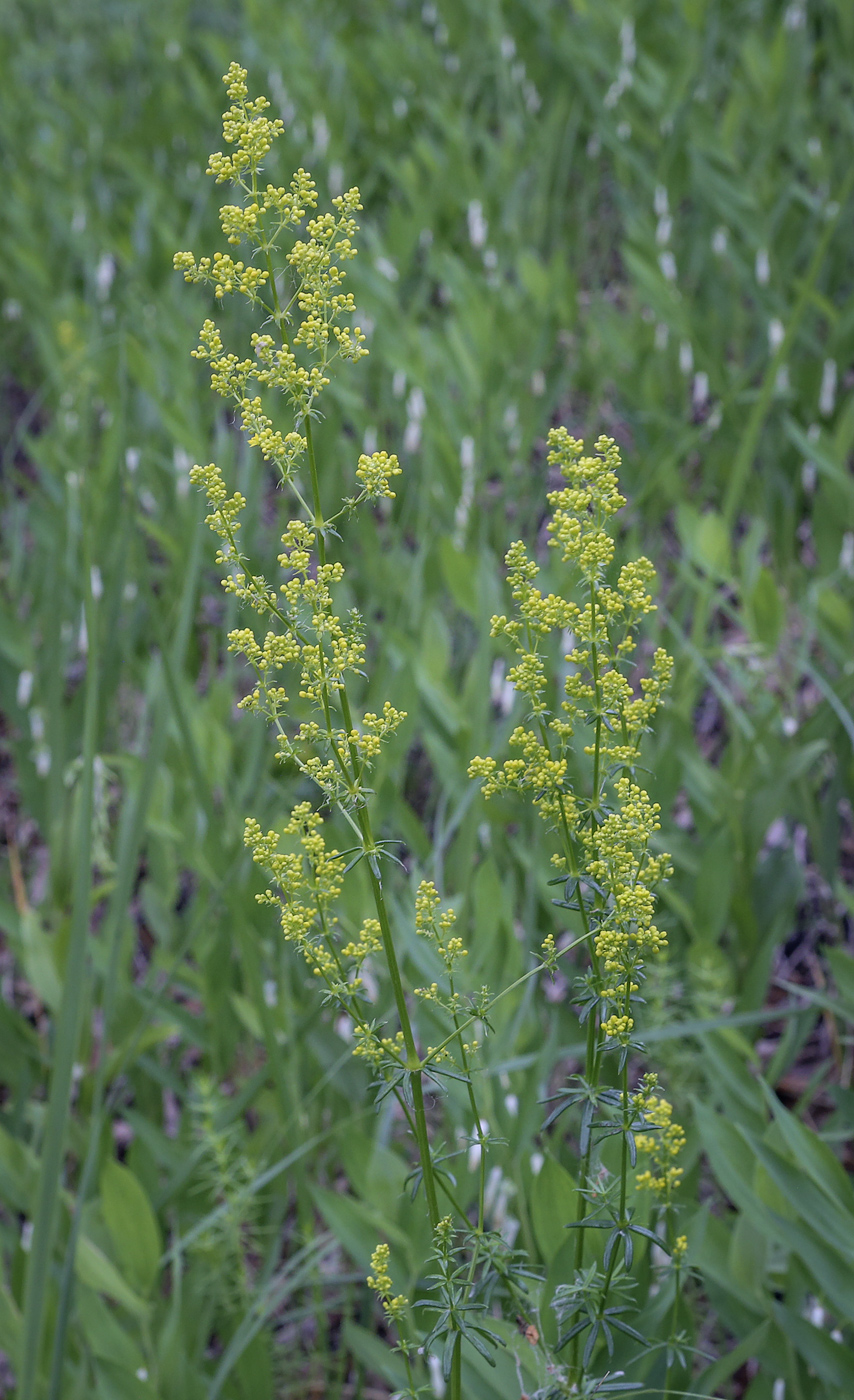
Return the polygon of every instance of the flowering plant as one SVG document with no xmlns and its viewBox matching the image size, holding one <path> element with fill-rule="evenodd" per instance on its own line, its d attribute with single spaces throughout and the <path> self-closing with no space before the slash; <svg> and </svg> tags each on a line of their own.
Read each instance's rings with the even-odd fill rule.
<svg viewBox="0 0 854 1400">
<path fill-rule="evenodd" d="M 212 285 L 216 299 L 238 293 L 264 318 L 245 358 L 226 349 L 218 326 L 206 319 L 194 355 L 209 366 L 212 388 L 232 404 L 242 430 L 291 495 L 296 511 L 281 533 L 280 579 L 266 580 L 240 547 L 243 495 L 229 490 L 216 464 L 193 468 L 192 480 L 206 492 L 225 588 L 257 619 L 229 632 L 228 647 L 244 656 L 256 679 L 241 706 L 263 716 L 274 729 L 279 755 L 294 765 L 315 795 L 297 802 L 281 829 L 264 831 L 253 817 L 246 820 L 245 841 L 270 886 L 258 899 L 276 910 L 283 935 L 305 961 L 324 1001 L 349 1018 L 356 1056 L 370 1065 L 379 1098 L 393 1095 L 416 1148 L 413 1183 L 423 1195 L 433 1238 L 433 1261 L 412 1297 L 394 1291 L 388 1244 L 377 1245 L 369 1281 L 397 1335 L 411 1397 L 423 1392 L 425 1356 L 436 1345 L 453 1400 L 462 1396 L 463 1352 L 469 1347 L 490 1363 L 505 1339 L 495 1314 L 521 1317 L 540 1362 L 544 1397 L 606 1385 L 598 1371 L 620 1332 L 642 1350 L 648 1342 L 628 1321 L 635 1242 L 656 1242 L 680 1261 L 685 1247 L 673 1224 L 680 1170 L 673 1161 L 685 1140 L 651 1074 L 632 1087 L 629 1052 L 635 1047 L 635 1008 L 648 961 L 667 941 L 654 922 L 654 886 L 668 874 L 668 857 L 654 848 L 659 812 L 638 781 L 640 744 L 662 700 L 672 663 L 661 649 L 635 687 L 630 679 L 639 622 L 651 609 L 652 566 L 642 558 L 614 573 L 610 519 L 624 502 L 617 487 L 618 448 L 601 437 L 592 456 L 563 427 L 551 431 L 549 460 L 565 483 L 550 494 L 549 542 L 578 582 L 578 600 L 538 589 L 539 567 L 519 541 L 505 557 L 515 613 L 493 618 L 492 635 L 505 639 L 515 656 L 509 678 L 526 706 L 505 759 L 478 756 L 469 766 L 487 798 L 513 792 L 531 799 L 548 829 L 560 909 L 573 929 L 559 944 L 550 932 L 524 975 L 509 987 L 471 989 L 463 976 L 467 949 L 434 884 L 423 879 L 414 894 L 413 930 L 431 946 L 437 975 L 424 985 L 408 984 L 386 892 L 394 842 L 381 838 L 370 777 L 381 749 L 406 716 L 387 700 L 379 711 L 360 711 L 353 699 L 366 664 L 365 629 L 357 612 L 339 615 L 343 565 L 331 557 L 341 522 L 363 504 L 393 498 L 398 458 L 382 450 L 358 457 L 353 495 L 330 512 L 315 446 L 319 401 L 336 361 L 358 362 L 367 352 L 345 282 L 361 205 L 357 188 L 333 200 L 333 212 L 318 214 L 315 182 L 300 168 L 286 188 L 261 182 L 263 164 L 282 128 L 264 97 L 249 98 L 246 71 L 233 63 L 225 77 L 229 101 L 222 132 L 233 153 L 211 155 L 208 173 L 234 187 L 239 201 L 221 208 L 221 227 L 230 246 L 249 245 L 249 260 L 176 253 L 175 264 L 188 281 Z M 476 1058 L 494 1006 L 521 983 L 554 971 L 575 949 L 576 999 L 587 1036 L 585 1066 L 559 1093 L 546 1127 L 571 1108 L 578 1120 L 578 1177 L 574 1274 L 554 1295 L 558 1320 L 569 1324 L 552 1352 L 543 1339 L 540 1277 L 488 1222 L 486 1171 L 490 1135 L 480 1108 Z M 425 1103 L 427 1085 L 463 1087 L 480 1176 L 476 1207 L 466 1210 Z M 340 906 L 343 883 L 357 866 L 366 868 L 373 908 L 357 929 L 347 928 Z M 654 1164 L 633 1183 L 659 1199 L 660 1233 L 642 1222 L 630 1198 L 638 1150 Z M 391 987 L 394 1020 L 376 1019 L 364 975 L 382 968 Z M 567 637 L 563 684 L 555 681 L 550 637 Z M 425 1042 L 418 1006 L 445 1028 L 436 1045 Z M 329 839 L 333 811 L 350 833 L 350 847 L 340 851 Z M 600 1158 L 612 1137 L 619 1139 L 619 1171 L 611 1177 Z M 593 1231 L 608 1231 L 603 1251 L 590 1263 L 585 1242 Z M 286 432 L 278 425 L 282 398 L 291 416 Z M 674 1266 L 675 1328 L 679 1272 Z"/>
</svg>

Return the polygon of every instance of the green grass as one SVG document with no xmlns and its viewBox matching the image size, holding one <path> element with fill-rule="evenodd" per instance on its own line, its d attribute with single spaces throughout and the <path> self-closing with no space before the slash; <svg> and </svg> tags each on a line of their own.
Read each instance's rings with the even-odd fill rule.
<svg viewBox="0 0 854 1400">
<path fill-rule="evenodd" d="M 650 634 L 676 655 L 676 684 L 648 760 L 677 874 L 664 892 L 672 971 L 653 988 L 644 1034 L 690 1132 L 684 1201 L 703 1361 L 692 1389 L 769 1400 L 777 1377 L 798 1400 L 835 1400 L 852 1392 L 851 1194 L 845 1140 L 851 1133 L 854 528 L 854 267 L 850 253 L 853 13 L 845 0 L 798 6 L 735 0 L 566 6 L 558 3 L 172 5 L 7 3 L 0 14 L 3 537 L 0 638 L 4 821 L 11 862 L 0 888 L 5 945 L 0 1126 L 0 1339 L 25 1396 L 180 1397 L 352 1396 L 398 1379 L 363 1280 L 381 1226 L 398 1242 L 414 1276 L 426 1246 L 389 1115 L 370 1110 L 366 1078 L 252 898 L 257 882 L 241 843 L 243 815 L 281 819 L 298 790 L 272 763 L 264 727 L 235 712 L 242 668 L 221 649 L 227 619 L 188 465 L 215 459 L 249 499 L 252 547 L 268 561 L 277 553 L 276 494 L 240 445 L 189 357 L 203 310 L 170 267 L 175 248 L 216 245 L 215 202 L 201 156 L 218 145 L 219 73 L 237 56 L 289 120 L 282 165 L 311 167 L 324 193 L 358 182 L 366 209 L 353 289 L 372 325 L 369 360 L 331 388 L 322 430 L 331 497 L 348 492 L 354 458 L 375 435 L 404 465 L 392 521 L 371 521 L 345 548 L 354 601 L 385 637 L 371 661 L 372 691 L 410 714 L 379 770 L 377 803 L 424 871 L 456 903 L 479 978 L 502 986 L 524 969 L 524 948 L 557 927 L 536 827 L 517 811 L 485 809 L 465 773 L 471 754 L 495 749 L 507 727 L 487 619 L 501 604 L 502 555 L 510 538 L 537 539 L 547 478 L 544 433 L 558 417 L 580 436 L 611 432 L 623 446 L 628 507 L 621 553 L 646 549 L 660 570 L 664 601 Z M 560 1282 L 561 1191 L 578 1145 L 556 1130 L 542 1137 L 543 1097 L 582 1037 L 571 1004 L 529 984 L 487 1041 L 484 1092 L 522 1241 Z M 516 1396 L 514 1369 L 468 1379 L 471 1396 Z M 117 1145 L 131 1176 L 109 1173 Z M 28 1254 L 20 1223 L 36 1222 Z"/>
</svg>

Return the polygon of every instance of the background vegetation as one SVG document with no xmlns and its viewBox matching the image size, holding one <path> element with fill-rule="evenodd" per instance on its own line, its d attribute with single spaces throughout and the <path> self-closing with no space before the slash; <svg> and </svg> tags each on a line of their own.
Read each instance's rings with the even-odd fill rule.
<svg viewBox="0 0 854 1400">
<path fill-rule="evenodd" d="M 689 1133 L 683 1219 L 695 1274 L 699 1395 L 833 1400 L 854 1393 L 854 1191 L 851 1186 L 854 863 L 854 474 L 854 268 L 851 251 L 854 11 L 847 0 L 615 0 L 609 5 L 534 0 L 347 0 L 145 5 L 119 0 L 5 0 L 0 15 L 3 564 L 0 591 L 3 828 L 0 1161 L 0 1335 L 8 1394 L 30 1353 L 40 1395 L 121 1400 L 387 1395 L 400 1376 L 363 1280 L 380 1231 L 417 1267 L 424 1249 L 402 1187 L 407 1168 L 342 1033 L 304 993 L 304 974 L 252 897 L 258 885 L 241 842 L 245 811 L 273 823 L 295 799 L 260 725 L 235 710 L 246 677 L 222 648 L 227 615 L 189 466 L 215 458 L 250 501 L 254 550 L 275 557 L 277 497 L 188 358 L 204 308 L 170 267 L 175 248 L 217 246 L 216 204 L 202 158 L 219 144 L 220 74 L 237 57 L 287 122 L 282 162 L 311 169 L 323 191 L 360 184 L 366 213 L 352 280 L 372 355 L 327 394 L 323 457 L 347 494 L 357 453 L 379 444 L 402 458 L 395 513 L 353 533 L 347 562 L 358 605 L 385 640 L 371 663 L 375 686 L 410 716 L 383 760 L 378 789 L 387 824 L 456 907 L 483 981 L 508 983 L 556 923 L 546 854 L 519 810 L 486 809 L 465 772 L 471 755 L 495 748 L 513 720 L 487 620 L 501 600 L 502 555 L 511 537 L 537 542 L 547 484 L 544 433 L 559 418 L 578 436 L 610 432 L 624 447 L 625 554 L 643 547 L 659 568 L 664 601 L 648 634 L 676 655 L 675 687 L 648 760 L 676 873 L 664 894 L 672 959 L 650 994 L 644 1033 Z M 565 984 L 542 982 L 508 1006 L 483 1054 L 491 1123 L 505 1139 L 490 1211 L 560 1283 L 575 1150 L 559 1123 L 544 1135 L 542 1099 L 581 1038 Z M 518 1396 L 525 1379 L 508 1356 L 497 1373 L 470 1371 L 467 1396 Z M 56 1215 L 52 1250 L 30 1252 L 38 1212 Z"/>
</svg>

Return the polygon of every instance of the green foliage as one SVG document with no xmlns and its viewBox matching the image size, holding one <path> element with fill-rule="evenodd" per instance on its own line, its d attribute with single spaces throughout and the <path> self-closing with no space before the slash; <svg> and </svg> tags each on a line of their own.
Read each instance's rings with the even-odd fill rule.
<svg viewBox="0 0 854 1400">
<path fill-rule="evenodd" d="M 688 1135 L 677 1194 L 689 1243 L 677 1320 L 666 1270 L 638 1328 L 644 1336 L 685 1335 L 671 1359 L 672 1388 L 769 1400 L 775 1379 L 806 1400 L 849 1395 L 851 1200 L 838 1168 L 854 1117 L 846 1073 L 853 1004 L 849 969 L 852 635 L 849 173 L 851 16 L 845 3 L 563 4 L 181 4 L 160 8 L 87 0 L 70 7 L 12 1 L 0 14 L 0 115 L 7 194 L 0 209 L 4 550 L 0 642 L 8 873 L 0 889 L 0 922 L 16 970 L 0 1005 L 4 1090 L 0 1126 L 0 1344 L 32 1395 L 341 1395 L 406 1382 L 363 1281 L 379 1234 L 391 1243 L 395 1292 L 413 1293 L 431 1250 L 389 1103 L 373 1114 L 365 1069 L 254 896 L 262 887 L 242 842 L 245 813 L 270 830 L 309 792 L 294 767 L 272 764 L 262 724 L 234 710 L 247 691 L 243 663 L 221 646 L 239 615 L 218 593 L 188 467 L 212 458 L 246 501 L 241 547 L 275 577 L 281 495 L 203 389 L 190 359 L 198 305 L 169 270 L 175 247 L 213 247 L 219 234 L 200 155 L 214 146 L 219 75 L 236 52 L 286 123 L 273 188 L 311 167 L 323 205 L 352 182 L 362 189 L 362 254 L 348 269 L 370 356 L 323 393 L 324 490 L 333 502 L 388 483 L 373 466 L 380 443 L 401 461 L 395 499 L 342 532 L 345 602 L 365 617 L 368 645 L 360 710 L 407 712 L 375 762 L 372 803 L 456 916 L 471 985 L 509 986 L 530 969 L 523 950 L 565 930 L 540 817 L 503 792 L 484 807 L 466 773 L 472 754 L 505 756 L 516 711 L 487 629 L 503 603 L 501 562 L 509 539 L 525 539 L 548 596 L 566 581 L 538 535 L 546 492 L 560 485 L 546 461 L 546 432 L 559 418 L 575 437 L 609 434 L 625 449 L 617 564 L 646 552 L 660 573 L 659 611 L 644 624 L 642 662 L 663 645 L 676 658 L 672 694 L 642 758 L 674 867 L 656 921 L 669 940 L 667 971 L 651 960 L 637 1024 Z M 487 1182 L 486 1217 L 546 1268 L 543 1333 L 558 1341 L 548 1300 L 572 1281 L 580 1140 L 540 1104 L 585 1057 L 585 1042 L 564 983 L 535 977 L 493 1007 L 476 1080 L 498 1176 Z M 544 1387 L 529 1340 L 496 1319 L 495 1371 L 473 1350 L 464 1393 L 492 1398 Z M 445 1152 L 465 1206 L 477 1204 L 479 1167 L 465 1091 L 450 1087 Z M 365 863 L 348 875 L 341 918 L 355 937 L 372 911 Z M 404 932 L 404 957 L 425 987 L 442 976 L 436 947 Z M 388 877 L 394 927 L 409 927 L 415 890 Z M 243 340 L 250 307 L 222 313 L 224 340 Z M 780 972 L 789 984 L 769 1021 L 768 984 Z M 667 1358 L 659 1355 L 645 1383 L 663 1395 Z M 602 1271 L 604 1245 L 589 1233 L 586 1267 Z M 166 1251 L 149 1287 L 156 1237 Z M 122 1208 L 135 1222 L 120 1244 Z"/>
</svg>

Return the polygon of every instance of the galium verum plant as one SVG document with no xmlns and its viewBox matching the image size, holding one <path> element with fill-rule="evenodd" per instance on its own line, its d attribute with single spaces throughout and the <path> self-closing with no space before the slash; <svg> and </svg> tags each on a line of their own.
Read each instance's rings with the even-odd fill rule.
<svg viewBox="0 0 854 1400">
<path fill-rule="evenodd" d="M 414 895 L 413 928 L 433 946 L 436 980 L 407 992 L 384 886 L 394 843 L 378 837 L 370 779 L 378 753 L 406 716 L 387 701 L 378 712 L 357 709 L 368 650 L 360 617 L 352 610 L 343 621 L 335 603 L 344 568 L 329 555 L 345 519 L 359 506 L 391 498 L 400 463 L 384 451 L 360 455 L 354 469 L 354 495 L 329 511 L 315 447 L 318 405 L 335 361 L 356 362 L 367 353 L 346 282 L 361 203 L 355 187 L 318 214 L 315 182 L 300 168 L 285 188 L 261 181 L 264 163 L 282 128 L 264 97 L 249 98 L 245 70 L 233 63 L 225 77 L 229 102 L 222 131 L 230 152 L 212 154 L 207 172 L 236 191 L 236 202 L 221 207 L 221 227 L 231 249 L 248 248 L 246 261 L 226 252 L 199 259 L 184 251 L 173 259 L 188 281 L 212 285 L 216 299 L 241 295 L 262 319 L 244 358 L 226 348 L 216 323 L 205 320 L 194 355 L 208 365 L 213 389 L 232 404 L 241 428 L 290 493 L 296 509 L 281 534 L 280 580 L 263 578 L 240 547 L 243 495 L 229 491 L 217 465 L 195 466 L 190 477 L 207 495 L 224 585 L 256 619 L 230 632 L 227 645 L 245 657 L 256 679 L 241 707 L 262 715 L 275 730 L 279 752 L 310 782 L 316 797 L 298 802 L 281 830 L 264 831 L 253 817 L 246 820 L 245 841 L 271 885 L 258 899 L 276 909 L 284 937 L 304 959 L 325 1001 L 350 1018 L 356 1055 L 370 1065 L 380 1096 L 395 1095 L 418 1152 L 412 1179 L 423 1195 L 434 1238 L 433 1269 L 415 1300 L 393 1289 L 389 1246 L 378 1244 L 369 1281 L 397 1332 L 411 1397 L 423 1392 L 425 1353 L 439 1346 L 452 1400 L 461 1400 L 463 1346 L 470 1345 L 490 1362 L 502 1338 L 489 1323 L 496 1308 L 530 1323 L 528 1343 L 542 1352 L 543 1396 L 569 1395 L 592 1383 L 603 1349 L 611 1354 L 615 1329 L 645 1345 L 627 1322 L 634 1240 L 645 1236 L 684 1254 L 673 1232 L 681 1134 L 651 1075 L 632 1086 L 629 1060 L 645 960 L 667 942 L 653 922 L 655 885 L 667 872 L 668 858 L 651 850 L 659 812 L 637 780 L 640 741 L 661 702 L 672 664 L 661 650 L 635 691 L 628 678 L 639 620 L 651 609 L 649 561 L 628 563 L 610 584 L 614 549 L 607 522 L 623 502 L 617 488 L 618 449 L 603 437 L 592 457 L 562 428 L 550 434 L 550 463 L 559 467 L 566 485 L 551 494 L 550 542 L 579 578 L 580 602 L 537 590 L 538 565 L 519 542 L 506 555 L 515 615 L 493 619 L 493 634 L 507 639 L 517 655 L 509 676 L 528 707 L 505 762 L 479 757 L 470 765 L 488 797 L 505 790 L 529 795 L 554 839 L 555 880 L 565 890 L 558 904 L 574 925 L 568 948 L 550 933 L 522 981 L 557 967 L 559 958 L 576 948 L 579 1006 L 587 1037 L 586 1067 L 562 1090 L 547 1125 L 571 1108 L 579 1115 L 580 1168 L 574 1278 L 557 1291 L 556 1308 L 567 1329 L 557 1345 L 569 1360 L 549 1355 L 537 1326 L 538 1276 L 488 1225 L 485 1188 L 488 1134 L 478 1102 L 475 1060 L 493 1005 L 520 985 L 471 993 L 463 977 L 466 949 L 434 885 L 423 880 Z M 424 1086 L 461 1085 L 479 1154 L 477 1203 L 469 1218 L 425 1111 Z M 360 862 L 366 867 L 373 909 L 358 928 L 349 927 L 339 905 L 343 881 Z M 636 1222 L 629 1197 L 639 1148 L 654 1165 L 633 1182 L 659 1198 L 664 1235 Z M 392 994 L 394 1021 L 377 1019 L 362 975 L 384 968 Z M 556 699 L 549 636 L 572 633 L 564 692 Z M 620 1138 L 620 1173 L 606 1184 L 597 1157 L 604 1139 Z M 601 1264 L 586 1259 L 587 1234 L 605 1228 L 609 1236 Z M 350 831 L 350 847 L 340 851 L 328 840 L 334 811 Z M 587 773 L 586 796 L 571 778 L 580 760 Z M 424 1044 L 426 1025 L 444 1027 L 436 1044 Z M 284 399 L 289 429 L 280 427 Z"/>
<path fill-rule="evenodd" d="M 541 570 L 522 542 L 513 543 L 505 558 L 516 614 L 492 618 L 492 636 L 507 638 L 516 657 L 508 677 L 527 704 L 527 718 L 509 737 L 513 755 L 500 764 L 492 756 L 473 759 L 469 775 L 482 779 L 486 798 L 511 790 L 529 795 L 553 836 L 554 884 L 563 886 L 563 897 L 554 904 L 574 914 L 580 932 L 570 945 L 582 948 L 588 961 L 577 979 L 577 1001 L 586 1031 L 585 1067 L 557 1096 L 547 1126 L 570 1108 L 580 1109 L 578 1201 L 574 1281 L 557 1289 L 555 1304 L 561 1318 L 571 1323 L 557 1347 L 573 1342 L 570 1377 L 581 1378 L 602 1338 L 611 1352 L 610 1329 L 628 1330 L 622 1314 L 631 1289 L 634 1236 L 655 1238 L 649 1227 L 636 1222 L 629 1201 L 629 1168 L 636 1168 L 638 1150 L 651 1155 L 655 1169 L 638 1174 L 634 1189 L 649 1189 L 662 1204 L 665 1246 L 673 1250 L 678 1303 L 678 1267 L 688 1243 L 674 1235 L 672 1198 L 683 1171 L 674 1162 L 686 1141 L 651 1073 L 631 1090 L 629 1051 L 643 1049 L 634 1037 L 634 1010 L 649 955 L 660 953 L 668 940 L 654 922 L 654 888 L 670 871 L 668 855 L 651 849 L 660 811 L 637 780 L 642 736 L 650 727 L 672 673 L 672 658 L 660 647 L 634 690 L 629 680 L 640 619 L 655 607 L 648 589 L 655 573 L 644 557 L 625 564 L 610 584 L 615 545 L 607 524 L 625 502 L 618 489 L 619 452 L 613 440 L 601 436 L 592 455 L 561 426 L 550 431 L 548 464 L 560 470 L 563 487 L 550 493 L 549 543 L 577 576 L 579 601 L 540 591 L 535 582 Z M 550 673 L 548 642 L 554 631 L 570 641 L 564 659 L 569 668 L 558 700 Z M 595 1147 L 614 1134 L 620 1138 L 620 1175 L 609 1179 L 594 1162 Z M 608 1230 L 602 1267 L 585 1268 L 585 1240 L 588 1229 Z M 569 778 L 578 761 L 578 734 L 588 781 L 584 794 Z M 549 968 L 556 967 L 558 952 L 553 933 L 542 945 Z M 618 1087 L 605 1074 L 607 1058 L 616 1058 Z M 580 1337 L 589 1333 L 579 1362 Z"/>
</svg>

